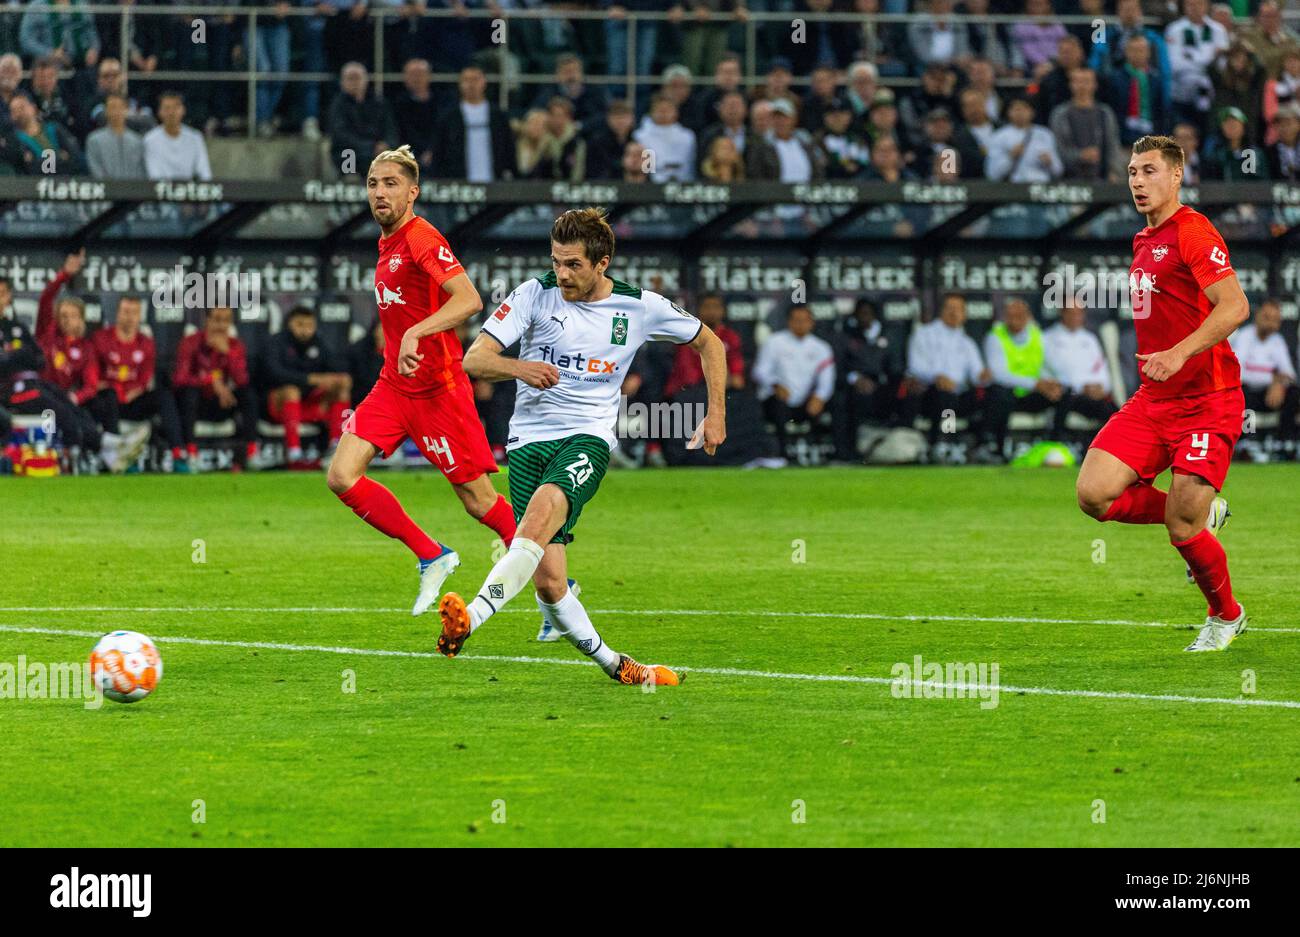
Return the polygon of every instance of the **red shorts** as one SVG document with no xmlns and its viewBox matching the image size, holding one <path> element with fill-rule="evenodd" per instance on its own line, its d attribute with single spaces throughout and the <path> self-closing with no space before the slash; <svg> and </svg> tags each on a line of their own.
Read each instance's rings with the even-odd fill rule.
<svg viewBox="0 0 1300 937">
<path fill-rule="evenodd" d="M 1137 472 L 1142 481 L 1149 483 L 1171 465 L 1174 472 L 1201 476 L 1217 490 L 1222 490 L 1236 443 L 1241 434 L 1245 401 L 1240 387 L 1188 397 L 1153 398 L 1142 388 L 1110 419 L 1094 438 L 1091 446 L 1110 453 Z"/>
<path fill-rule="evenodd" d="M 319 423 L 328 421 L 327 407 L 323 405 L 324 389 L 316 387 L 310 390 L 308 394 L 300 399 L 300 415 L 303 423 Z M 283 415 L 283 403 L 276 404 L 275 397 L 268 401 L 268 413 L 275 422 L 281 422 Z"/>
<path fill-rule="evenodd" d="M 453 484 L 467 483 L 484 474 L 499 472 L 477 412 L 468 380 L 454 391 L 431 398 L 410 397 L 397 391 L 380 379 L 344 423 L 342 431 L 352 433 L 381 449 L 385 457 L 389 456 L 409 437 L 415 441 L 426 458 Z"/>
</svg>

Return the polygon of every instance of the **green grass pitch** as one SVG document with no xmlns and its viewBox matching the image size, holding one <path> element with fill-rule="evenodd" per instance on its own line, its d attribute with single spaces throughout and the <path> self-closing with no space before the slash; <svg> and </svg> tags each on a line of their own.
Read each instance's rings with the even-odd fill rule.
<svg viewBox="0 0 1300 937">
<path fill-rule="evenodd" d="M 1222 654 L 1183 654 L 1205 607 L 1161 528 L 1096 524 L 1075 508 L 1072 471 L 963 469 L 612 472 L 580 521 L 569 561 L 598 627 L 611 645 L 643 660 L 695 668 L 682 686 L 651 693 L 613 683 L 564 644 L 538 645 L 531 588 L 476 634 L 455 661 L 432 654 L 436 618 L 411 619 L 415 564 L 403 548 L 366 527 L 329 494 L 320 475 L 82 478 L 0 481 L 0 662 L 83 661 L 99 633 L 127 627 L 157 638 L 167 668 L 160 690 L 140 704 L 86 710 L 78 700 L 0 700 L 0 756 L 7 776 L 0 804 L 0 846 L 31 845 L 1056 845 L 1089 846 L 1300 844 L 1300 621 L 1295 612 L 1294 546 L 1300 541 L 1300 467 L 1236 465 L 1226 491 L 1235 513 L 1224 534 L 1236 586 L 1255 627 Z M 465 516 L 438 475 L 382 475 L 425 529 L 458 549 L 464 562 L 448 587 L 473 593 L 491 564 L 491 535 Z M 998 664 L 1001 690 L 995 709 L 971 698 L 897 699 L 888 683 L 893 666 L 922 661 Z"/>
</svg>

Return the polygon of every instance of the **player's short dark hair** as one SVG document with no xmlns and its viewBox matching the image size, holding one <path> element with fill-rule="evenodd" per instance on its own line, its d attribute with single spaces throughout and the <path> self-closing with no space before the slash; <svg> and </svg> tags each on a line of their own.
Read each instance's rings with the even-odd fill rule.
<svg viewBox="0 0 1300 937">
<path fill-rule="evenodd" d="M 286 322 L 301 316 L 316 317 L 316 310 L 311 306 L 304 304 L 298 304 L 290 309 L 285 318 Z"/>
<path fill-rule="evenodd" d="M 1184 166 L 1184 153 L 1180 145 L 1171 136 L 1157 135 L 1146 135 L 1139 138 L 1132 145 L 1132 155 L 1138 155 L 1154 151 L 1159 151 L 1171 168 L 1180 169 Z"/>
<path fill-rule="evenodd" d="M 805 303 L 795 303 L 787 310 L 787 320 L 793 317 L 795 313 L 801 310 L 806 312 L 815 319 L 815 317 L 809 305 Z"/>
<path fill-rule="evenodd" d="M 551 242 L 561 244 L 582 243 L 586 258 L 594 265 L 606 257 L 613 258 L 616 237 L 606 219 L 604 208 L 591 207 L 582 209 L 572 209 L 563 213 L 555 220 L 550 233 Z"/>
<path fill-rule="evenodd" d="M 698 298 L 697 305 L 701 305 L 705 302 L 711 300 L 715 300 L 721 303 L 725 306 L 726 304 L 725 299 L 721 293 L 716 291 L 709 291 L 701 294 Z"/>
<path fill-rule="evenodd" d="M 159 96 L 158 100 L 160 105 L 165 99 L 175 99 L 183 105 L 185 104 L 185 99 L 184 95 L 181 91 L 174 89 L 165 89 Z"/>
<path fill-rule="evenodd" d="M 143 299 L 140 295 L 127 293 L 119 296 L 117 304 L 119 309 L 124 302 L 134 302 L 139 303 L 143 307 L 144 303 Z"/>
<path fill-rule="evenodd" d="M 941 294 L 939 307 L 942 308 L 949 300 L 954 298 L 960 300 L 965 305 L 966 300 L 964 295 L 962 293 L 955 291 L 949 291 Z"/>
</svg>

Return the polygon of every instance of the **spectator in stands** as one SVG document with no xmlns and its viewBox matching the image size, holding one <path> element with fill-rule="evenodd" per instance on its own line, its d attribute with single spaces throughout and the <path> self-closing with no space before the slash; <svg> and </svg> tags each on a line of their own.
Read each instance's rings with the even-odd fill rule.
<svg viewBox="0 0 1300 937">
<path fill-rule="evenodd" d="M 1171 97 L 1177 119 L 1189 121 L 1203 130 L 1212 102 L 1213 92 L 1210 71 L 1217 57 L 1229 48 L 1229 34 L 1221 25 L 1207 17 L 1208 0 L 1183 0 L 1184 16 L 1166 26 L 1164 37 L 1171 67 Z"/>
<path fill-rule="evenodd" d="M 339 70 L 348 63 L 357 62 L 368 68 L 376 66 L 373 61 L 374 45 L 373 22 L 369 15 L 370 0 L 316 0 L 315 6 L 325 18 L 323 36 L 328 70 Z"/>
<path fill-rule="evenodd" d="M 250 27 L 245 46 L 248 56 L 254 60 L 257 71 L 261 73 L 288 73 L 290 65 L 290 28 L 288 18 L 290 0 L 280 0 L 275 5 L 260 13 L 255 34 Z M 285 85 L 283 81 L 259 77 L 256 87 L 255 114 L 257 129 L 260 136 L 269 137 L 274 135 L 275 129 L 273 118 L 283 96 Z"/>
<path fill-rule="evenodd" d="M 351 379 L 353 405 L 359 404 L 374 386 L 384 365 L 384 355 L 385 345 L 382 324 L 377 315 L 368 331 L 348 347 L 348 373 Z"/>
<path fill-rule="evenodd" d="M 742 82 L 743 74 L 741 59 L 738 54 L 729 52 L 723 55 L 715 66 L 713 84 L 701 94 L 702 106 L 706 127 L 719 119 L 719 105 L 724 96 L 733 93 L 744 93 Z"/>
<path fill-rule="evenodd" d="M 580 129 L 574 118 L 573 102 L 565 97 L 557 96 L 552 98 L 547 107 L 546 129 L 549 151 L 548 159 L 552 168 L 552 178 L 572 182 L 582 182 L 586 176 L 586 141 L 580 136 Z"/>
<path fill-rule="evenodd" d="M 542 88 L 534 100 L 533 108 L 545 109 L 553 97 L 560 96 L 569 99 L 574 108 L 574 117 L 580 128 L 598 125 L 606 110 L 606 95 L 600 88 L 586 85 L 583 64 L 578 55 L 564 54 L 557 59 L 555 70 L 555 82 Z M 639 33 L 641 23 L 637 23 Z"/>
<path fill-rule="evenodd" d="M 1245 117 L 1245 136 L 1248 143 L 1255 144 L 1263 141 L 1263 124 L 1261 115 L 1266 74 L 1250 46 L 1238 39 L 1232 42 L 1223 64 L 1211 69 L 1211 80 L 1213 87 L 1214 103 L 1216 110 L 1235 106 Z"/>
<path fill-rule="evenodd" d="M 768 101 L 757 101 L 750 104 L 750 127 L 745 139 L 745 150 L 747 178 L 752 181 L 760 180 L 775 181 L 780 178 L 780 161 L 775 149 L 769 140 L 773 127 L 773 104 Z"/>
<path fill-rule="evenodd" d="M 725 136 L 718 136 L 713 139 L 698 172 L 700 177 L 714 182 L 725 183 L 741 182 L 745 180 L 743 159 L 730 138 Z"/>
<path fill-rule="evenodd" d="M 899 402 L 901 422 L 906 426 L 911 426 L 919 414 L 930 420 L 929 443 L 934 446 L 944 425 L 945 411 L 977 422 L 983 410 L 979 387 L 990 380 L 991 376 L 982 359 L 977 345 L 965 331 L 966 311 L 965 298 L 957 292 L 943 296 L 939 317 L 915 329 L 908 345 L 906 373 Z"/>
<path fill-rule="evenodd" d="M 995 124 L 1001 121 L 1004 108 L 1003 98 L 996 85 L 996 74 L 993 66 L 987 59 L 973 59 L 966 65 L 965 74 L 967 83 L 965 90 L 974 90 L 982 93 L 987 116 Z"/>
<path fill-rule="evenodd" d="M 587 139 L 587 178 L 591 180 L 605 180 L 618 179 L 621 175 L 621 158 L 632 136 L 636 118 L 631 106 L 625 99 L 617 99 L 610 102 L 603 125 L 593 131 Z"/>
<path fill-rule="evenodd" d="M 1167 91 L 1167 83 L 1163 82 L 1151 59 L 1151 44 L 1146 35 L 1139 34 L 1131 37 L 1124 44 L 1124 66 L 1110 71 L 1105 79 L 1104 99 L 1119 120 L 1120 143 L 1128 147 L 1141 136 L 1159 132 L 1168 126 L 1172 118 Z"/>
<path fill-rule="evenodd" d="M 157 124 L 151 109 L 140 104 L 126 93 L 126 85 L 120 60 L 112 57 L 106 57 L 100 60 L 97 72 L 96 90 L 81 121 L 81 125 L 92 130 L 104 126 L 107 119 L 105 112 L 107 97 L 112 94 L 121 95 L 127 104 L 126 126 L 138 134 L 145 134 Z"/>
<path fill-rule="evenodd" d="M 837 101 L 836 89 L 839 73 L 830 65 L 820 65 L 811 72 L 809 92 L 803 97 L 799 107 L 800 127 L 810 134 L 814 134 L 822 129 L 824 116 L 828 108 Z"/>
<path fill-rule="evenodd" d="M 1267 180 L 1269 176 L 1268 161 L 1262 149 L 1251 145 L 1247 133 L 1247 117 L 1239 108 L 1229 107 L 1219 111 L 1219 130 L 1206 141 L 1203 175 L 1205 180 L 1228 181 L 1254 181 Z"/>
<path fill-rule="evenodd" d="M 661 93 L 670 98 L 677 107 L 680 123 L 698 135 L 710 118 L 705 109 L 703 96 L 693 91 L 691 73 L 684 65 L 670 65 L 663 71 Z"/>
<path fill-rule="evenodd" d="M 89 135 L 86 145 L 86 156 L 91 175 L 98 179 L 142 179 L 147 178 L 143 138 L 127 126 L 128 103 L 126 97 L 113 92 L 105 100 L 104 112 L 107 119 L 107 124 Z"/>
<path fill-rule="evenodd" d="M 205 310 L 203 329 L 186 336 L 178 347 L 172 383 L 176 393 L 183 435 L 191 462 L 198 456 L 195 429 L 197 420 L 216 422 L 232 419 L 237 421 L 237 438 L 242 446 L 236 450 L 236 470 L 246 467 L 257 455 L 256 433 L 257 403 L 250 385 L 246 350 L 243 342 L 232 334 L 234 318 L 231 308 L 218 307 Z"/>
<path fill-rule="evenodd" d="M 150 180 L 195 180 L 208 181 L 213 178 L 204 137 L 200 132 L 184 124 L 185 108 L 184 98 L 179 92 L 169 91 L 160 96 L 158 111 L 161 124 L 150 131 L 143 138 L 146 167 Z"/>
<path fill-rule="evenodd" d="M 1120 149 L 1119 129 L 1115 114 L 1110 108 L 1096 103 L 1097 75 L 1090 68 L 1079 67 L 1070 74 L 1071 99 L 1055 108 L 1051 113 L 1049 123 L 1064 170 L 1065 178 L 1117 182 L 1126 170 L 1126 160 Z"/>
<path fill-rule="evenodd" d="M 1147 48 L 1141 68 L 1150 70 L 1156 77 L 1156 84 L 1153 88 L 1164 107 L 1168 109 L 1171 84 L 1171 71 L 1167 48 L 1160 32 L 1143 24 L 1141 0 L 1118 0 L 1117 9 L 1118 25 L 1108 24 L 1099 41 L 1093 44 L 1088 63 L 1106 82 L 1117 72 L 1122 72 L 1132 63 L 1127 53 L 1128 43 L 1135 38 L 1146 38 Z"/>
<path fill-rule="evenodd" d="M 1268 123 L 1265 142 L 1271 143 L 1276 141 L 1276 128 L 1273 123 L 1279 110 L 1287 105 L 1300 103 L 1300 50 L 1289 50 L 1282 56 L 1282 69 L 1278 78 L 1269 80 L 1265 86 L 1263 112 L 1263 117 Z"/>
<path fill-rule="evenodd" d="M 358 175 L 364 172 L 373 157 L 395 145 L 400 135 L 396 123 L 386 102 L 376 99 L 369 91 L 369 74 L 365 66 L 353 60 L 342 68 L 340 84 L 342 92 L 330 104 L 328 125 L 334 158 L 343 175 Z"/>
<path fill-rule="evenodd" d="M 1043 332 L 1044 375 L 1058 383 L 1064 392 L 1055 405 L 1053 435 L 1060 440 L 1067 437 L 1066 418 L 1073 411 L 1102 424 L 1115 412 L 1110 373 L 1102 346 L 1096 334 L 1085 327 L 1086 311 L 1071 297 L 1066 299 L 1060 314 L 1060 321 Z"/>
<path fill-rule="evenodd" d="M 1300 103 L 1291 103 L 1279 109 L 1275 122 L 1277 141 L 1266 149 L 1272 179 L 1300 182 Z"/>
<path fill-rule="evenodd" d="M 471 35 L 474 27 L 463 18 L 459 22 L 423 17 L 427 5 L 426 0 L 383 0 L 389 6 L 400 6 L 398 16 L 384 27 L 384 39 L 386 56 L 391 64 L 383 70 L 391 70 L 394 65 L 402 67 L 411 60 L 438 61 L 445 67 L 451 59 L 444 54 L 439 54 L 445 26 L 451 26 L 451 31 L 458 31 L 468 24 Z M 462 3 L 459 10 L 467 9 Z M 462 67 L 469 62 L 462 62 Z"/>
<path fill-rule="evenodd" d="M 707 293 L 700 297 L 695 311 L 697 318 L 712 330 L 724 344 L 726 356 L 728 390 L 742 389 L 745 385 L 745 366 L 740 335 L 725 323 L 726 307 L 723 297 L 716 293 Z M 702 384 L 704 379 L 700 356 L 690 352 L 688 345 L 676 345 L 673 362 L 664 387 L 664 398 L 671 399 L 682 390 Z"/>
<path fill-rule="evenodd" d="M 983 176 L 983 162 L 987 157 L 993 136 L 997 128 L 987 111 L 984 93 L 972 88 L 966 88 L 959 95 L 961 123 L 954 140 L 958 146 L 966 149 L 978 151 L 981 157 L 980 168 Z"/>
<path fill-rule="evenodd" d="M 860 427 L 867 419 L 884 422 L 892 418 L 898 389 L 901 367 L 898 351 L 884 333 L 872 302 L 864 297 L 856 303 L 852 316 L 842 322 L 837 351 L 837 375 L 842 376 L 842 384 L 836 396 L 835 419 L 837 457 L 844 461 L 858 461 L 857 442 Z"/>
<path fill-rule="evenodd" d="M 120 434 L 119 419 L 150 424 L 155 417 L 160 418 L 164 438 L 173 458 L 173 470 L 179 473 L 188 473 L 180 421 L 174 396 L 168 390 L 155 387 L 156 350 L 153 339 L 141 331 L 143 301 L 139 296 L 125 295 L 119 298 L 114 325 L 99 329 L 93 334 L 92 343 L 99 370 L 101 391 L 96 399 L 103 401 L 103 427 L 109 433 Z"/>
<path fill-rule="evenodd" d="M 1039 79 L 1036 92 L 1032 98 L 1037 113 L 1048 117 L 1056 107 L 1070 100 L 1072 95 L 1070 80 L 1074 71 L 1086 64 L 1083 47 L 1077 38 L 1069 34 L 1060 40 L 1057 53 L 1050 70 Z"/>
<path fill-rule="evenodd" d="M 46 0 L 31 0 L 27 6 L 20 24 L 20 42 L 23 54 L 34 59 L 53 57 L 59 66 L 75 69 L 94 66 L 98 60 L 100 43 L 93 16 L 67 0 L 54 0 L 53 4 Z"/>
<path fill-rule="evenodd" d="M 870 164 L 865 176 L 866 180 L 883 181 L 893 183 L 917 177 L 905 164 L 901 148 L 896 138 L 887 134 L 877 139 L 871 149 Z"/>
<path fill-rule="evenodd" d="M 994 440 L 994 454 L 1000 456 L 1003 451 L 1007 426 L 1012 412 L 1039 413 L 1054 406 L 1064 395 L 1064 389 L 1059 381 L 1044 375 L 1044 348 L 1042 332 L 1034 321 L 1028 303 L 1021 299 L 1011 299 L 1004 306 L 1002 320 L 995 323 L 984 339 L 984 357 L 992 379 L 986 390 L 985 428 Z"/>
<path fill-rule="evenodd" d="M 626 75 L 628 70 L 628 12 L 664 12 L 662 0 L 601 0 L 601 6 L 608 12 L 604 24 L 608 75 Z M 634 62 L 635 73 L 639 76 L 650 76 L 653 72 L 656 51 L 662 20 L 638 18 L 636 22 Z M 669 9 L 681 12 L 681 5 L 674 2 Z"/>
<path fill-rule="evenodd" d="M 1052 19 L 1051 0 L 1025 0 L 1023 12 L 1026 18 L 1013 24 L 1008 31 L 1013 47 L 1012 53 L 1018 62 L 1022 62 L 1028 77 L 1039 80 L 1053 68 L 1052 57 L 1058 53 L 1061 41 L 1067 34 L 1065 27 Z"/>
<path fill-rule="evenodd" d="M 1281 332 L 1281 308 L 1278 300 L 1270 298 L 1260 305 L 1251 324 L 1240 327 L 1230 340 L 1241 366 L 1241 378 L 1247 408 L 1257 411 L 1280 413 L 1279 435 L 1291 455 L 1295 458 L 1295 442 L 1298 430 L 1296 421 L 1300 408 L 1300 390 L 1297 386 L 1295 366 Z"/>
<path fill-rule="evenodd" d="M 1199 185 L 1202 180 L 1199 133 L 1195 125 L 1187 122 L 1182 122 L 1175 125 L 1172 135 L 1184 153 L 1184 164 L 1183 185 L 1188 186 Z"/>
<path fill-rule="evenodd" d="M 625 146 L 620 166 L 622 173 L 621 182 L 637 184 L 650 182 L 650 178 L 647 171 L 649 161 L 646 148 L 634 140 L 630 140 Z"/>
<path fill-rule="evenodd" d="M 1240 32 L 1240 39 L 1251 46 L 1262 64 L 1269 78 L 1276 78 L 1281 74 L 1284 56 L 1290 52 L 1300 53 L 1300 36 L 1283 22 L 1280 5 L 1274 0 L 1263 0 L 1258 7 L 1254 24 Z"/>
<path fill-rule="evenodd" d="M 12 139 L 3 146 L 17 173 L 32 175 L 54 174 L 65 175 L 85 175 L 86 167 L 81 148 L 68 129 L 55 122 L 42 123 L 39 119 L 36 105 L 24 92 L 18 92 L 10 100 L 9 109 L 11 125 L 10 135 Z"/>
<path fill-rule="evenodd" d="M 744 21 L 747 13 L 743 0 L 690 0 L 691 13 L 683 16 L 681 24 L 682 38 L 682 57 L 685 65 L 693 74 L 706 74 L 714 69 L 717 63 L 726 52 L 728 36 L 732 21 Z"/>
<path fill-rule="evenodd" d="M 813 137 L 826 167 L 826 179 L 859 179 L 864 175 L 870 162 L 870 150 L 865 137 L 853 130 L 853 111 L 846 97 L 837 97 L 825 111 L 822 129 Z"/>
<path fill-rule="evenodd" d="M 72 138 L 79 141 L 83 139 L 89 128 L 83 128 L 67 104 L 60 88 L 57 61 L 52 57 L 44 57 L 33 63 L 30 84 L 30 90 L 32 98 L 37 107 L 39 120 L 43 124 L 55 123 L 68 132 Z"/>
<path fill-rule="evenodd" d="M 793 72 L 801 76 L 807 76 L 816 65 L 826 63 L 842 69 L 850 63 L 857 48 L 857 37 L 852 29 L 845 28 L 846 24 L 814 19 L 807 15 L 833 12 L 833 0 L 796 0 L 793 18 L 803 20 L 807 26 L 801 34 L 787 27 L 784 31 L 782 53 L 792 64 Z"/>
<path fill-rule="evenodd" d="M 775 425 L 777 437 L 783 449 L 790 422 L 816 421 L 825 410 L 834 390 L 836 373 L 834 353 L 829 343 L 813 334 L 815 320 L 808 306 L 800 304 L 792 307 L 788 313 L 786 329 L 773 333 L 758 351 L 752 374 L 766 418 Z"/>
<path fill-rule="evenodd" d="M 750 93 L 750 105 L 760 101 L 772 102 L 784 98 L 797 108 L 799 99 L 792 89 L 792 67 L 788 58 L 778 57 L 773 59 L 761 85 L 752 89 Z"/>
<path fill-rule="evenodd" d="M 856 41 L 851 57 L 856 63 L 871 65 L 873 82 L 880 74 L 895 77 L 907 75 L 909 67 L 905 27 L 901 24 L 880 22 L 875 15 L 881 12 L 880 0 L 853 0 L 852 11 L 861 14 L 860 22 L 849 26 L 851 39 Z M 868 93 L 859 98 L 865 105 L 870 103 L 872 94 Z M 850 83 L 854 79 L 850 73 Z M 857 111 L 860 116 L 865 111 Z"/>
<path fill-rule="evenodd" d="M 985 174 L 985 157 L 979 145 L 974 145 L 974 138 L 957 138 L 953 117 L 946 107 L 937 107 L 926 116 L 924 127 L 925 137 L 914 164 L 920 173 L 925 173 L 927 178 L 936 179 L 948 174 L 964 179 L 983 179 Z"/>
<path fill-rule="evenodd" d="M 351 403 L 352 379 L 346 368 L 346 362 L 320 338 L 315 310 L 305 305 L 296 305 L 288 312 L 284 328 L 269 339 L 262 355 L 260 383 L 271 419 L 284 427 L 287 462 L 291 470 L 316 469 L 320 463 L 304 461 L 301 443 L 301 423 L 326 423 L 331 454 L 341 437 L 345 410 Z"/>
<path fill-rule="evenodd" d="M 1034 109 L 1028 99 L 1021 97 L 1012 100 L 1008 107 L 1008 123 L 993 134 L 986 164 L 986 175 L 992 180 L 1016 182 L 1048 182 L 1060 177 L 1063 171 L 1054 136 L 1048 128 L 1033 123 Z"/>
<path fill-rule="evenodd" d="M 554 179 L 554 167 L 550 157 L 551 151 L 547 129 L 547 110 L 534 108 L 528 111 L 518 125 L 515 132 L 516 168 L 519 179 Z"/>
<path fill-rule="evenodd" d="M 11 53 L 0 55 L 0 130 L 8 130 L 11 126 L 9 111 L 9 104 L 13 97 L 20 89 L 23 67 L 22 62 L 18 55 Z"/>
<path fill-rule="evenodd" d="M 446 171 L 439 160 L 435 160 L 435 149 L 442 138 L 445 125 L 438 115 L 439 107 L 432 89 L 432 72 L 428 61 L 421 58 L 413 58 L 406 61 L 402 68 L 403 86 L 393 96 L 392 112 L 397 129 L 396 139 L 410 145 L 424 176 L 445 178 L 465 178 L 466 172 L 463 157 L 459 172 Z"/>
<path fill-rule="evenodd" d="M 795 107 L 785 100 L 779 99 L 772 103 L 772 132 L 768 139 L 776 151 L 780 165 L 780 181 L 786 183 L 804 183 L 822 181 L 825 177 L 825 157 L 806 132 L 798 128 Z"/>
<path fill-rule="evenodd" d="M 925 148 L 925 120 L 927 115 L 937 108 L 944 108 L 951 114 L 957 111 L 957 75 L 955 71 L 942 65 L 934 64 L 927 67 L 921 78 L 920 86 L 904 99 L 899 108 L 899 114 L 905 136 L 904 143 L 913 153 Z"/>
<path fill-rule="evenodd" d="M 976 21 L 964 23 L 966 42 L 969 52 L 969 59 L 982 59 L 988 62 L 997 75 L 1011 75 L 1017 66 L 1012 59 L 1009 47 L 1003 36 L 1003 27 L 999 24 Z M 985 17 L 989 12 L 989 0 L 964 0 L 962 12 L 969 17 Z"/>
<path fill-rule="evenodd" d="M 878 89 L 878 71 L 875 65 L 868 61 L 859 61 L 852 64 L 847 72 L 847 84 L 844 93 L 853 110 L 855 123 L 860 127 L 866 124 L 867 115 Z"/>
<path fill-rule="evenodd" d="M 652 99 L 650 111 L 633 135 L 635 139 L 650 151 L 654 156 L 653 167 L 649 174 L 653 182 L 691 181 L 695 178 L 697 141 L 694 133 L 679 122 L 676 104 L 665 95 L 659 94 Z"/>
<path fill-rule="evenodd" d="M 972 55 L 969 43 L 970 36 L 964 24 L 953 19 L 955 0 L 922 0 L 919 11 L 926 15 L 907 24 L 907 34 L 911 61 L 921 66 L 960 64 Z"/>
<path fill-rule="evenodd" d="M 868 112 L 868 118 L 864 128 L 865 136 L 872 145 L 882 137 L 887 136 L 896 140 L 901 146 L 904 135 L 899 127 L 899 114 L 895 102 L 895 96 L 891 89 L 881 88 L 877 93 Z"/>
<path fill-rule="evenodd" d="M 468 66 L 461 70 L 458 83 L 459 101 L 437 121 L 435 168 L 436 175 L 443 178 L 465 178 L 473 182 L 487 182 L 515 177 L 515 154 L 514 141 L 506 113 L 487 99 L 487 81 L 483 70 L 476 66 Z"/>
<path fill-rule="evenodd" d="M 763 135 L 746 128 L 747 104 L 742 93 L 735 91 L 723 95 L 718 104 L 718 122 L 705 129 L 699 146 L 705 155 L 711 152 L 715 140 L 724 136 L 730 139 L 735 149 L 743 157 L 745 178 L 751 180 L 774 180 L 779 178 L 780 166 L 776 151 Z M 770 111 L 770 104 L 761 101 L 755 108 L 762 106 Z"/>
<path fill-rule="evenodd" d="M 328 70 L 325 43 L 326 18 L 325 11 L 336 12 L 335 6 L 321 0 L 296 0 L 297 6 L 310 7 L 317 11 L 316 15 L 298 18 L 295 22 L 297 28 L 292 41 L 301 48 L 301 71 L 311 73 L 322 73 Z M 319 82 L 311 81 L 298 84 L 301 105 L 302 121 L 301 132 L 306 141 L 314 143 L 320 139 L 320 104 L 321 86 Z"/>
</svg>

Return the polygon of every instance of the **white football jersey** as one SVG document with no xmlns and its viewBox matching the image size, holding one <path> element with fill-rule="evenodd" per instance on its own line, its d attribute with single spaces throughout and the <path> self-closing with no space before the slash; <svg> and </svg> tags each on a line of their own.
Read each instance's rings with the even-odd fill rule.
<svg viewBox="0 0 1300 937">
<path fill-rule="evenodd" d="M 638 349 L 647 341 L 670 341 L 679 344 L 692 342 L 703 327 L 699 320 L 661 295 L 613 279 L 613 294 L 598 302 L 570 302 L 564 299 L 553 272 L 519 285 L 485 321 L 482 331 L 507 348 L 520 340 L 520 360 L 549 362 L 559 370 L 559 384 L 543 391 L 517 380 L 517 393 L 506 449 L 585 433 L 604 439 L 612 450 L 618 445 L 614 430 L 618 414 L 621 387 Z"/>
</svg>

